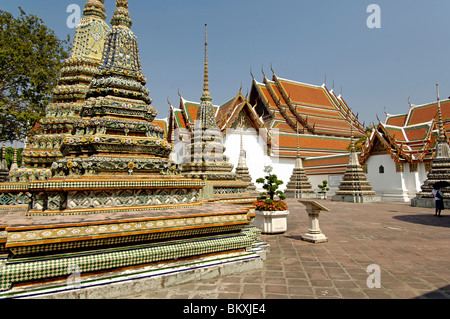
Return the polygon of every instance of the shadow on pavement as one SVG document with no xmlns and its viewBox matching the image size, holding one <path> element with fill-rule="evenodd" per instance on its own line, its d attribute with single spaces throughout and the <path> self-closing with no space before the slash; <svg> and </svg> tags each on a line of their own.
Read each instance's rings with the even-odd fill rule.
<svg viewBox="0 0 450 319">
<path fill-rule="evenodd" d="M 405 215 L 393 216 L 394 219 L 399 220 L 405 222 L 420 224 L 429 226 L 444 227 L 450 227 L 450 216 L 448 215 L 444 215 L 443 211 L 440 217 L 436 216 L 434 216 L 434 213 L 427 214 L 423 214 Z"/>
<path fill-rule="evenodd" d="M 417 297 L 416 299 L 450 299 L 450 285 L 448 285 L 438 289 L 422 295 Z"/>
</svg>

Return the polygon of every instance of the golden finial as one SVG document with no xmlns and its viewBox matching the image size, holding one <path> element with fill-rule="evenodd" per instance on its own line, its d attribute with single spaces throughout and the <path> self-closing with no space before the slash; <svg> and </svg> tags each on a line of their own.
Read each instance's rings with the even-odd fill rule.
<svg viewBox="0 0 450 319">
<path fill-rule="evenodd" d="M 84 16 L 97 16 L 104 20 L 105 18 L 106 20 L 106 11 L 104 5 L 104 0 L 87 0 L 85 6 L 83 13 Z"/>
<path fill-rule="evenodd" d="M 126 0 L 117 0 L 116 3 L 116 9 L 114 13 L 113 17 L 111 21 L 111 25 L 130 28 L 131 27 L 133 23 L 130 17 L 130 15 L 128 9 L 128 1 Z"/>
<path fill-rule="evenodd" d="M 439 90 L 439 86 L 440 85 L 436 84 L 437 92 L 438 110 L 438 118 L 439 136 L 438 141 L 441 142 L 446 142 L 446 140 L 444 132 L 444 126 L 442 116 L 441 106 L 440 101 Z"/>
<path fill-rule="evenodd" d="M 207 24 L 205 24 L 205 53 L 204 72 L 204 77 L 203 94 L 201 98 L 202 103 L 203 102 L 211 102 L 212 100 L 209 90 L 209 80 L 208 61 L 208 52 L 207 47 L 208 43 L 207 36 Z"/>
<path fill-rule="evenodd" d="M 355 153 L 356 152 L 354 139 L 353 128 L 354 122 L 354 118 L 351 118 L 350 121 L 351 138 L 351 153 Z"/>
</svg>

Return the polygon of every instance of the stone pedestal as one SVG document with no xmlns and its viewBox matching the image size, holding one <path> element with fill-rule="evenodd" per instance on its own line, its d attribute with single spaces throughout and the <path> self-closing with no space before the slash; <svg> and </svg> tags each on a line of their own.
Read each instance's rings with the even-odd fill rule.
<svg viewBox="0 0 450 319">
<path fill-rule="evenodd" d="M 328 238 L 321 232 L 319 225 L 319 215 L 321 211 L 329 211 L 329 209 L 319 203 L 315 201 L 309 200 L 299 200 L 299 202 L 306 206 L 306 210 L 308 214 L 309 218 L 309 228 L 307 233 L 302 236 L 302 240 L 314 243 L 320 243 L 327 242 Z"/>
<path fill-rule="evenodd" d="M 380 202 L 381 200 L 381 196 L 373 195 L 352 194 L 343 195 L 337 194 L 332 197 L 332 201 L 336 201 L 354 203 L 361 203 Z"/>
<path fill-rule="evenodd" d="M 254 221 L 254 225 L 258 228 L 265 234 L 278 234 L 286 232 L 287 228 L 287 216 L 289 215 L 289 211 L 256 211 L 256 216 Z"/>
</svg>

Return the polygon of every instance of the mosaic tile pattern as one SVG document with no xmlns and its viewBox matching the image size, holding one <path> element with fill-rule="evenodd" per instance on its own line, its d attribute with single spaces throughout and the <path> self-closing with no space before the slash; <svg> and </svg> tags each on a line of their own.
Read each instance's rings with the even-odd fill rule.
<svg viewBox="0 0 450 319">
<path fill-rule="evenodd" d="M 142 220 L 129 222 L 101 223 L 97 224 L 66 227 L 54 227 L 45 226 L 41 228 L 30 230 L 28 226 L 22 231 L 19 227 L 12 230 L 8 230 L 8 239 L 7 248 L 25 245 L 32 245 L 41 244 L 45 242 L 64 242 L 81 240 L 84 238 L 95 239 L 104 237 L 125 236 L 138 235 L 143 233 L 152 232 L 156 232 L 199 227 L 210 227 L 215 225 L 232 224 L 248 224 L 247 211 L 241 213 L 190 217 Z"/>
<path fill-rule="evenodd" d="M 3 291 L 11 289 L 13 283 L 62 277 L 69 277 L 71 266 L 76 265 L 82 274 L 97 271 L 150 263 L 159 261 L 170 260 L 186 257 L 220 252 L 229 250 L 244 249 L 249 249 L 254 242 L 251 233 L 244 232 L 239 234 L 218 236 L 161 243 L 111 249 L 107 251 L 91 251 L 84 254 L 49 259 L 45 257 L 38 259 L 10 261 L 4 262 L 0 270 L 0 290 Z"/>
<path fill-rule="evenodd" d="M 236 232 L 242 229 L 245 225 L 238 224 L 236 225 L 200 228 L 184 229 L 173 231 L 155 232 L 138 235 L 132 235 L 122 236 L 103 238 L 81 241 L 49 243 L 40 245 L 26 246 L 8 247 L 8 250 L 15 256 L 32 255 L 46 253 L 56 253 L 61 251 L 78 250 L 83 250 L 92 249 L 96 247 L 102 247 L 114 245 L 130 245 L 135 243 L 166 240 L 168 239 L 201 236 L 224 233 Z M 0 240 L 7 241 L 7 232 L 5 231 L 0 232 Z"/>
</svg>

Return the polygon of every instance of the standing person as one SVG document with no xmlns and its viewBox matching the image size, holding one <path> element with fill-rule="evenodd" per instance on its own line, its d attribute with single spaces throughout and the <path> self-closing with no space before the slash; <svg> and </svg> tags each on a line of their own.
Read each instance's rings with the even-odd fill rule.
<svg viewBox="0 0 450 319">
<path fill-rule="evenodd" d="M 436 209 L 435 212 L 435 216 L 439 216 L 440 217 L 442 209 L 444 209 L 444 197 L 439 187 L 433 187 L 433 189 L 432 193 L 435 199 L 435 205 Z"/>
</svg>

